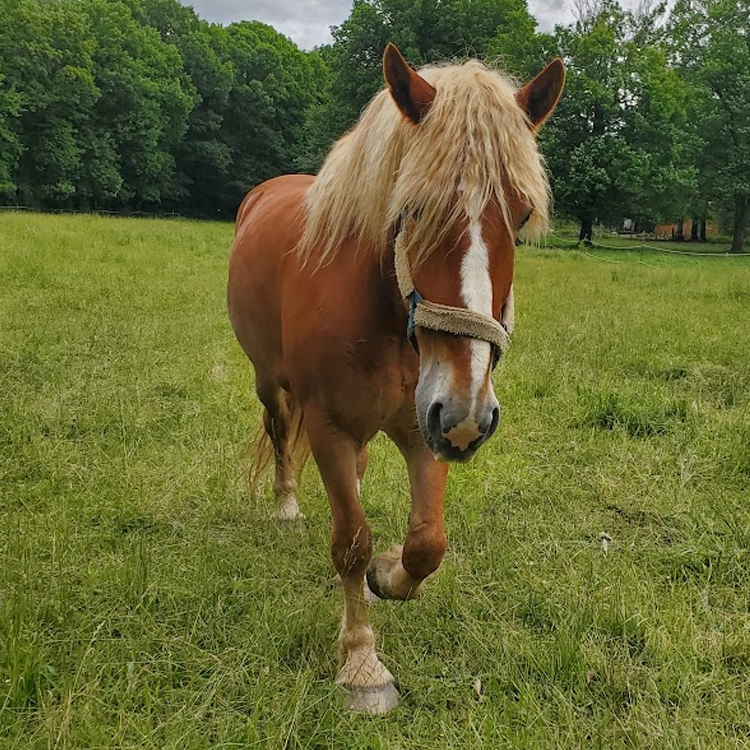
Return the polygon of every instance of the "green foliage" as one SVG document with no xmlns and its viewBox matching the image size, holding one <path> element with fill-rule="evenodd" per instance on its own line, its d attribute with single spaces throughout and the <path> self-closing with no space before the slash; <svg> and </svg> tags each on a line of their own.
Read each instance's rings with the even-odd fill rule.
<svg viewBox="0 0 750 750">
<path fill-rule="evenodd" d="M 511 73 L 524 73 L 533 66 L 538 54 L 534 33 L 536 24 L 524 0 L 381 0 L 355 0 L 350 17 L 333 31 L 333 45 L 327 56 L 332 75 L 332 110 L 328 128 L 337 135 L 354 122 L 365 105 L 382 85 L 382 51 L 389 40 L 396 44 L 410 63 L 415 66 L 470 57 L 499 59 Z"/>
<path fill-rule="evenodd" d="M 732 215 L 734 251 L 742 248 L 742 235 L 750 218 L 750 109 L 748 3 L 725 0 L 680 0 L 669 13 L 664 3 L 625 11 L 616 0 L 579 0 L 577 23 L 540 35 L 524 0 L 355 0 L 348 18 L 333 30 L 333 43 L 307 53 L 266 25 L 249 21 L 225 27 L 208 24 L 177 0 L 0 0 L 0 202 L 47 207 L 172 211 L 230 218 L 247 190 L 280 172 L 316 172 L 334 141 L 352 124 L 382 83 L 381 54 L 388 41 L 395 42 L 413 66 L 478 56 L 526 81 L 555 55 L 562 55 L 569 73 L 561 104 L 539 136 L 550 168 L 557 210 L 590 232 L 594 220 L 614 225 L 628 216 L 645 229 L 665 219 Z"/>
<path fill-rule="evenodd" d="M 87 0 L 85 4 L 97 44 L 94 56 L 96 67 L 95 78 L 100 94 L 91 122 L 93 131 L 99 134 L 98 144 L 107 142 L 111 149 L 104 163 L 119 164 L 120 179 L 115 196 L 136 208 L 153 206 L 169 200 L 175 190 L 173 149 L 180 141 L 187 127 L 187 115 L 193 104 L 194 91 L 183 74 L 181 58 L 177 50 L 163 42 L 156 30 L 139 24 L 126 5 L 108 0 Z M 110 192 L 116 185 L 93 185 L 89 199 Z M 101 159 L 101 152 L 93 156 Z"/>
<path fill-rule="evenodd" d="M 175 0 L 0 0 L 0 200 L 38 206 L 177 210 L 212 215 L 232 215 L 247 190 L 264 179 L 293 169 L 303 158 L 302 128 L 309 107 L 322 105 L 327 72 L 318 54 L 301 53 L 292 42 L 263 24 L 237 24 L 227 29 L 207 24 Z"/>
<path fill-rule="evenodd" d="M 658 24 L 665 8 L 658 8 L 650 14 L 633 15 L 611 0 L 597 0 L 581 5 L 582 14 L 576 26 L 556 29 L 558 49 L 567 65 L 568 73 L 563 100 L 541 136 L 552 174 L 555 198 L 559 209 L 590 226 L 592 219 L 616 224 L 627 216 L 646 226 L 684 213 L 693 182 L 690 154 L 684 144 L 688 92 L 673 70 L 668 68 L 666 51 Z"/>
<path fill-rule="evenodd" d="M 88 20 L 80 4 L 71 2 L 40 2 L 36 0 L 1 0 L 0 5 L 0 66 L 10 93 L 10 127 L 6 126 L 6 143 L 11 142 L 10 175 L 6 182 L 8 187 L 14 184 L 20 200 L 33 205 L 53 205 L 68 202 L 83 171 L 83 154 L 87 144 L 79 131 L 98 96 L 94 80 L 93 41 L 89 32 Z"/>
<path fill-rule="evenodd" d="M 643 225 L 651 226 L 665 220 L 691 215 L 706 216 L 706 210 L 695 198 L 694 140 L 691 136 L 691 124 L 689 119 L 690 91 L 674 69 L 668 66 L 664 39 L 657 38 L 645 46 L 637 34 L 627 45 L 629 105 L 625 111 L 628 143 L 633 152 L 625 184 L 626 202 L 629 214 Z"/>
<path fill-rule="evenodd" d="M 691 103 L 697 138 L 696 159 L 701 194 L 705 202 L 713 201 L 734 210 L 733 250 L 740 252 L 750 212 L 750 3 L 745 0 L 678 0 L 671 16 L 671 39 L 674 61 L 692 92 Z"/>
<path fill-rule="evenodd" d="M 193 105 L 188 114 L 186 132 L 174 148 L 176 195 L 173 199 L 177 210 L 188 201 L 196 213 L 211 216 L 221 208 L 220 197 L 231 163 L 231 154 L 220 133 L 232 83 L 232 67 L 225 54 L 225 32 L 221 27 L 208 25 L 197 17 L 193 10 L 171 0 L 142 0 L 132 4 L 135 18 L 141 23 L 156 29 L 165 43 L 173 46 L 179 53 L 185 73 L 193 89 Z"/>
<path fill-rule="evenodd" d="M 222 127 L 222 136 L 230 151 L 232 166 L 226 186 L 228 205 L 236 205 L 251 187 L 280 173 L 293 172 L 300 153 L 301 129 L 306 108 L 321 101 L 319 90 L 324 85 L 325 75 L 319 57 L 302 52 L 291 42 L 267 25 L 255 21 L 230 25 L 227 30 L 226 50 L 233 72 L 233 82 Z"/>
<path fill-rule="evenodd" d="M 20 115 L 22 99 L 21 95 L 7 84 L 7 80 L 2 72 L 2 63 L 0 59 L 0 202 L 16 193 L 16 187 L 14 177 L 22 147 L 17 122 Z"/>
</svg>

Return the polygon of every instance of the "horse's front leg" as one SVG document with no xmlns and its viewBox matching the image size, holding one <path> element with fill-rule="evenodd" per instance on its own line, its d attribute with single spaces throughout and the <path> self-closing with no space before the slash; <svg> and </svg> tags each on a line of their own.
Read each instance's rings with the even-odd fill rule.
<svg viewBox="0 0 750 750">
<path fill-rule="evenodd" d="M 424 580 L 440 566 L 447 547 L 447 541 L 444 525 L 444 501 L 448 464 L 437 462 L 418 434 L 411 431 L 406 435 L 392 435 L 407 461 L 410 480 L 412 503 L 407 535 L 403 546 L 397 546 L 373 560 L 367 572 L 367 581 L 372 592 L 382 598 L 398 599 L 402 600 L 416 598 L 420 594 Z"/>
<path fill-rule="evenodd" d="M 327 491 L 332 512 L 333 526 L 331 552 L 334 565 L 341 579 L 345 598 L 344 615 L 338 642 L 339 646 L 340 670 L 335 682 L 345 690 L 348 708 L 378 714 L 388 712 L 398 704 L 398 696 L 393 677 L 376 655 L 374 633 L 369 623 L 365 595 L 364 578 L 372 553 L 371 532 L 364 515 L 358 494 L 359 473 L 363 471 L 362 453 L 348 436 L 332 428 L 323 416 L 309 409 L 306 415 L 306 424 L 311 448 Z"/>
</svg>

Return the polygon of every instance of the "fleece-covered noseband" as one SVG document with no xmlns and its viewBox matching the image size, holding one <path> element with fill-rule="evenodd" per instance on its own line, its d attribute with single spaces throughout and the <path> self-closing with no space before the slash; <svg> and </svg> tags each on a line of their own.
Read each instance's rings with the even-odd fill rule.
<svg viewBox="0 0 750 750">
<path fill-rule="evenodd" d="M 406 247 L 406 222 L 402 219 L 400 230 L 395 241 L 395 268 L 397 281 L 402 298 L 409 303 L 407 330 L 408 339 L 416 351 L 417 347 L 414 331 L 416 326 L 489 342 L 493 349 L 493 368 L 510 345 L 510 333 L 513 327 L 514 304 L 512 286 L 508 298 L 503 308 L 502 320 L 498 321 L 487 315 L 466 309 L 426 301 L 415 288 L 411 273 L 410 264 Z"/>
</svg>

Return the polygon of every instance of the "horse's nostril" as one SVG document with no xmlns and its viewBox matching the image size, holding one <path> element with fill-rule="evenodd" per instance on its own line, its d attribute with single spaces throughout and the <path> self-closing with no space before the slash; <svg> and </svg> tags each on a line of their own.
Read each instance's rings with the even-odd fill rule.
<svg viewBox="0 0 750 750">
<path fill-rule="evenodd" d="M 492 412 L 488 412 L 483 416 L 481 420 L 477 425 L 478 432 L 483 436 L 491 429 L 492 423 L 495 419 L 494 410 Z"/>
<path fill-rule="evenodd" d="M 492 411 L 492 418 L 488 430 L 486 430 L 485 435 L 489 438 L 495 431 L 498 425 L 500 416 L 500 410 L 498 406 L 495 406 Z"/>
<path fill-rule="evenodd" d="M 441 413 L 443 409 L 443 405 L 440 401 L 435 401 L 429 407 L 427 415 L 427 424 L 429 431 L 432 435 L 442 435 Z"/>
<path fill-rule="evenodd" d="M 497 427 L 499 421 L 500 411 L 496 405 L 489 413 L 488 411 L 478 425 L 478 429 L 481 435 L 485 437 L 490 437 L 494 432 Z"/>
</svg>

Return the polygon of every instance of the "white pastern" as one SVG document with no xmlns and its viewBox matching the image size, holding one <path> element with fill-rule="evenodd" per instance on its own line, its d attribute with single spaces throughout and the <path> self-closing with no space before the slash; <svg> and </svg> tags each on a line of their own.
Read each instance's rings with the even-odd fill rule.
<svg viewBox="0 0 750 750">
<path fill-rule="evenodd" d="M 276 509 L 271 516 L 273 520 L 280 521 L 292 521 L 304 519 L 304 514 L 301 513 L 296 497 L 294 493 L 282 493 L 276 497 Z"/>
<path fill-rule="evenodd" d="M 472 221 L 469 228 L 470 244 L 461 264 L 461 292 L 464 303 L 469 310 L 486 315 L 492 316 L 493 289 L 489 271 L 489 250 L 483 239 L 480 224 Z M 487 373 L 491 354 L 491 347 L 488 342 L 472 339 L 470 343 L 471 359 L 471 390 L 472 408 L 476 400 Z"/>
</svg>

